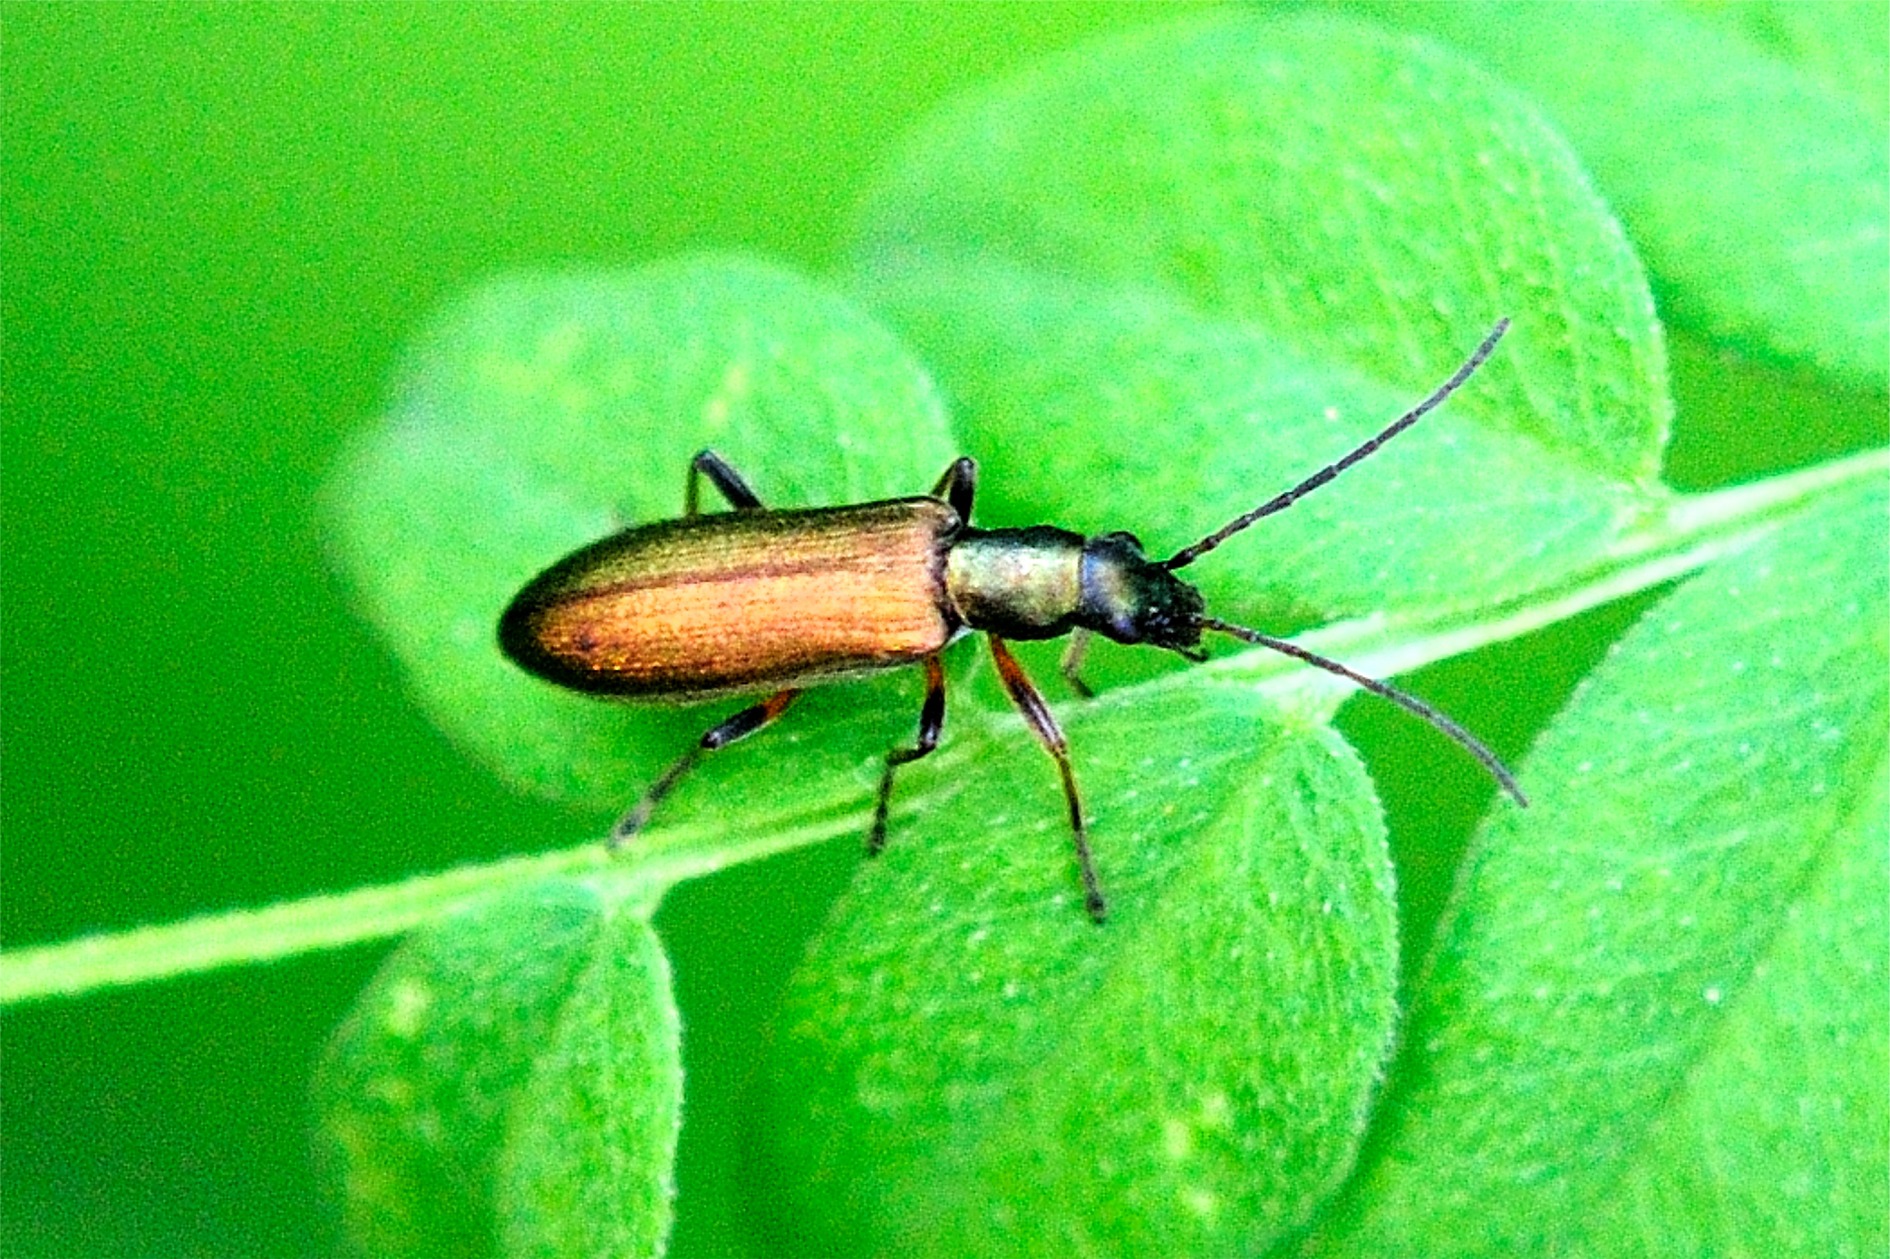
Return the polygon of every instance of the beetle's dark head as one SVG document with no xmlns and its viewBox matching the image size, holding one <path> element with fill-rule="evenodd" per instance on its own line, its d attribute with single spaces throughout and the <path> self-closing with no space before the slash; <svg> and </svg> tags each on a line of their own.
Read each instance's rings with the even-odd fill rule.
<svg viewBox="0 0 1890 1259">
<path fill-rule="evenodd" d="M 1204 603 L 1201 593 L 1144 554 L 1139 540 L 1129 533 L 1114 532 L 1085 540 L 1080 569 L 1081 603 L 1074 620 L 1082 626 L 1123 644 L 1143 644 L 1168 649 L 1198 660 Z"/>
</svg>

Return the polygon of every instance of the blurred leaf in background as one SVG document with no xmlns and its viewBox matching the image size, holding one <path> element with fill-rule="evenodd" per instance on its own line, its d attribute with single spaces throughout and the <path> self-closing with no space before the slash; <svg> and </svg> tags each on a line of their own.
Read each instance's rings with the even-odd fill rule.
<svg viewBox="0 0 1890 1259">
<path fill-rule="evenodd" d="M 681 1095 L 678 1024 L 663 950 L 642 916 L 578 883 L 542 883 L 467 911 L 411 940 L 390 959 L 333 1040 L 316 1076 L 317 1150 L 336 1200 L 345 1204 L 347 1234 L 360 1253 L 388 1258 L 497 1251 L 509 1255 L 645 1254 L 660 1251 L 669 1232 Z M 504 1222 L 496 1237 L 486 1235 L 494 1219 Z"/>
<path fill-rule="evenodd" d="M 1890 161 L 1886 161 L 1882 4 L 1637 5 L 1612 7 L 1480 2 L 1390 8 L 1389 14 L 1468 53 L 1534 97 L 1574 144 L 1630 230 L 1653 275 L 1663 317 L 1675 328 L 1754 357 L 1881 393 L 1886 385 L 1890 295 L 1883 227 L 1890 204 Z"/>
</svg>

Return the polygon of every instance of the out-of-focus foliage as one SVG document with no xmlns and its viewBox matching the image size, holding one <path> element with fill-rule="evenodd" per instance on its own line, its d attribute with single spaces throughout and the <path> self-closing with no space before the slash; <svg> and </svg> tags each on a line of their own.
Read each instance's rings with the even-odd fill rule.
<svg viewBox="0 0 1890 1259">
<path fill-rule="evenodd" d="M 1098 647 L 1094 704 L 1062 705 L 1115 913 L 1100 932 L 1080 915 L 1056 778 L 969 649 L 956 651 L 945 747 L 901 776 L 890 851 L 855 875 L 851 842 L 680 885 L 648 921 L 666 879 L 862 828 L 883 750 L 910 739 L 919 687 L 902 675 L 812 693 L 778 729 L 705 765 L 619 867 L 584 881 L 521 885 L 417 934 L 387 962 L 321 1058 L 317 1149 L 357 1247 L 399 1254 L 1368 1253 L 1879 1254 L 1887 1210 L 1884 505 L 1880 469 L 1685 496 L 1882 442 L 1885 407 L 1884 5 L 1288 5 L 1200 17 L 1114 6 L 553 10 L 23 10 L 9 17 L 5 447 L 8 945 L 585 840 L 719 712 L 615 708 L 543 689 L 499 660 L 491 623 L 514 585 L 573 544 L 679 507 L 687 455 L 713 444 L 778 506 L 922 492 L 960 451 L 980 458 L 979 521 L 1135 529 L 1161 554 L 1314 469 L 1428 391 L 1500 314 L 1515 322 L 1495 360 L 1440 412 L 1361 469 L 1191 569 L 1219 613 L 1281 632 L 1342 620 L 1348 643 L 1397 667 L 1478 645 L 1465 661 L 1404 680 L 1504 744 L 1535 804 L 1490 806 L 1430 730 L 1331 719 L 1337 693 L 1253 652 L 1188 671 Z M 373 958 L 357 957 L 9 1015 L 8 1253 L 315 1247 L 301 1092 L 317 1042 Z M 1515 644 L 1495 640 L 1659 579 L 1638 622 L 1591 671 L 1624 617 L 1567 620 Z M 387 670 L 324 583 L 330 560 L 400 665 Z M 342 940 L 377 889 L 294 905 Z M 1468 842 L 1461 883 L 1434 937 L 1431 902 Z M 577 808 L 569 821 L 492 788 L 498 780 Z"/>
</svg>

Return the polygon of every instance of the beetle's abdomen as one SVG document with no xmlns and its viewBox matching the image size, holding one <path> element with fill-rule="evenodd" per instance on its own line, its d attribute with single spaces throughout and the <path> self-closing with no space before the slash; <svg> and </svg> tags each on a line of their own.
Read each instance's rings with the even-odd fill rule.
<svg viewBox="0 0 1890 1259">
<path fill-rule="evenodd" d="M 701 516 L 631 529 L 576 552 L 535 579 L 517 596 L 499 623 L 502 650 L 521 667 L 559 685 L 601 695 L 687 698 L 787 686 L 907 663 L 941 650 L 958 628 L 944 593 L 945 553 L 959 522 L 949 507 L 933 498 L 917 498 L 830 509 L 740 512 Z"/>
</svg>

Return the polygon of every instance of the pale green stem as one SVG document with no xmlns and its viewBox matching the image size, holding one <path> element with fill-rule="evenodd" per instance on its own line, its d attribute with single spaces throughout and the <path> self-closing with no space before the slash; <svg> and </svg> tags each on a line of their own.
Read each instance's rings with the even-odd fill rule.
<svg viewBox="0 0 1890 1259">
<path fill-rule="evenodd" d="M 1336 623 L 1303 634 L 1294 641 L 1373 676 L 1388 677 L 1534 631 L 1683 576 L 1751 544 L 1828 489 L 1890 473 L 1890 450 L 1874 450 L 1766 480 L 1710 493 L 1674 497 L 1667 511 L 1646 527 L 1624 537 L 1581 578 L 1550 591 L 1535 592 L 1511 604 L 1478 610 L 1471 621 L 1419 624 L 1377 615 Z M 1260 689 L 1283 698 L 1291 694 L 1328 709 L 1356 692 L 1351 683 L 1262 650 L 1232 656 L 1206 667 L 1231 680 L 1252 680 Z"/>
<path fill-rule="evenodd" d="M 0 1004 L 78 993 L 388 938 L 432 922 L 494 891 L 554 876 L 609 880 L 613 893 L 652 909 L 675 882 L 860 829 L 858 799 L 823 800 L 768 828 L 744 829 L 734 843 L 700 823 L 653 832 L 646 847 L 612 862 L 598 843 L 411 878 L 397 883 L 1 953 Z M 1316 650 L 1342 657 L 1359 670 L 1385 677 L 1540 629 L 1589 609 L 1680 577 L 1752 542 L 1826 489 L 1890 472 L 1890 451 L 1874 451 L 1783 476 L 1710 494 L 1676 497 L 1658 521 L 1621 542 L 1578 582 L 1479 614 L 1474 621 L 1419 626 L 1376 616 L 1326 627 L 1297 640 Z M 1352 691 L 1344 682 L 1257 650 L 1207 666 L 1216 676 L 1250 683 L 1279 697 L 1329 709 Z M 1185 684 L 1170 677 L 1149 686 Z"/>
</svg>

